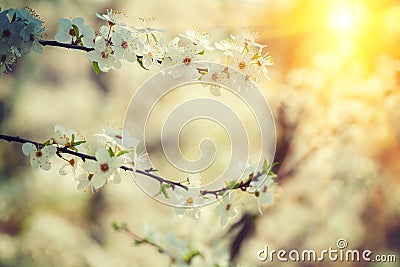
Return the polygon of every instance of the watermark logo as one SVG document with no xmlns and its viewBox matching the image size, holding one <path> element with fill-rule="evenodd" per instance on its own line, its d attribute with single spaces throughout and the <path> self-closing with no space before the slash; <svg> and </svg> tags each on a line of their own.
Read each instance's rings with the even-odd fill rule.
<svg viewBox="0 0 400 267">
<path fill-rule="evenodd" d="M 295 262 L 321 262 L 325 261 L 340 262 L 397 262 L 397 256 L 393 254 L 387 255 L 378 254 L 374 255 L 372 251 L 368 249 L 363 250 L 351 249 L 348 248 L 348 243 L 346 239 L 341 238 L 337 240 L 335 248 L 330 247 L 326 249 L 319 251 L 308 249 L 301 250 L 293 249 L 289 251 L 282 249 L 278 250 L 270 249 L 266 244 L 263 249 L 257 252 L 257 257 L 259 261 L 267 262 L 266 261 L 272 262 L 276 261 L 281 262 L 286 262 L 290 261 Z"/>
<path fill-rule="evenodd" d="M 134 94 L 127 109 L 124 121 L 124 128 L 134 136 L 140 138 L 140 143 L 137 153 L 147 153 L 152 170 L 161 169 L 165 172 L 156 174 L 169 180 L 174 179 L 173 175 L 165 176 L 166 164 L 171 169 L 171 173 L 184 173 L 183 177 L 200 174 L 203 179 L 202 183 L 199 187 L 200 191 L 218 189 L 226 186 L 226 182 L 237 181 L 244 178 L 249 161 L 255 164 L 256 170 L 262 170 L 264 160 L 273 161 L 276 142 L 274 118 L 263 94 L 256 85 L 240 72 L 225 65 L 207 62 L 191 62 L 190 65 L 178 65 L 162 70 L 151 77 Z M 186 127 L 198 121 L 205 121 L 218 127 L 224 134 L 228 144 L 224 144 L 224 151 L 219 151 L 221 139 L 205 137 L 199 140 L 193 140 L 192 146 L 198 150 L 198 158 L 187 158 L 182 150 L 182 137 Z M 172 191 L 167 198 L 163 194 L 159 194 L 160 188 L 158 181 L 150 181 L 136 174 L 133 178 L 142 190 L 152 197 L 168 205 L 184 207 L 177 192 L 183 191 L 180 187 Z M 220 160 L 227 163 L 225 167 L 216 177 L 203 177 L 204 173 Z M 204 198 L 200 203 L 204 205 L 214 202 L 216 198 Z M 239 106 L 243 109 L 247 109 L 247 117 L 240 114 Z M 264 181 L 260 179 L 254 182 L 253 190 Z M 231 101 L 226 102 L 224 96 L 228 96 Z M 186 137 L 186 141 L 192 137 Z M 198 129 L 203 131 L 208 129 Z"/>
</svg>

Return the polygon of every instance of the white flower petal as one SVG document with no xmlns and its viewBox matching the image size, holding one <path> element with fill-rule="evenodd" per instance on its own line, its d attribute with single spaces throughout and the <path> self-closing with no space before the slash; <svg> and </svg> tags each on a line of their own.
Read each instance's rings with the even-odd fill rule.
<svg viewBox="0 0 400 267">
<path fill-rule="evenodd" d="M 95 154 L 96 159 L 100 162 L 98 163 L 108 163 L 110 159 L 110 156 L 108 151 L 103 147 L 99 147 L 96 151 Z"/>
<path fill-rule="evenodd" d="M 57 150 L 57 148 L 56 147 L 51 145 L 52 146 L 47 146 L 42 149 L 42 151 L 43 155 L 47 157 L 48 158 L 49 158 L 55 155 L 55 154 Z"/>
<path fill-rule="evenodd" d="M 59 174 L 63 176 L 69 174 L 71 172 L 71 168 L 72 166 L 68 163 L 64 163 L 66 164 L 63 164 L 59 170 Z"/>
<path fill-rule="evenodd" d="M 93 175 L 92 180 L 91 178 L 90 184 L 96 189 L 98 189 L 104 185 L 106 181 L 106 176 L 104 175 L 100 175 L 97 174 Z"/>
<path fill-rule="evenodd" d="M 83 27 L 84 23 L 84 19 L 82 17 L 78 17 L 73 19 L 71 24 L 73 24 L 79 27 L 79 28 Z"/>
<path fill-rule="evenodd" d="M 78 186 L 77 184 L 77 189 L 80 190 L 81 190 L 88 187 L 89 183 L 89 180 L 87 179 L 85 180 L 83 180 L 79 181 Z"/>
<path fill-rule="evenodd" d="M 72 25 L 70 20 L 62 18 L 60 18 L 59 21 L 59 27 L 62 29 L 67 31 L 68 30 L 72 28 Z"/>
<path fill-rule="evenodd" d="M 83 166 L 82 166 L 84 170 L 90 173 L 94 173 L 99 171 L 100 169 L 98 162 L 96 162 L 92 160 L 86 160 L 83 164 Z"/>
<path fill-rule="evenodd" d="M 49 161 L 43 161 L 45 162 L 41 162 L 39 165 L 43 170 L 48 171 L 51 169 L 51 165 Z"/>
<path fill-rule="evenodd" d="M 228 216 L 229 217 L 227 213 L 225 213 L 221 215 L 220 223 L 221 227 L 224 227 L 226 224 L 228 220 Z"/>
<path fill-rule="evenodd" d="M 33 156 L 34 157 L 30 157 L 30 163 L 33 168 L 38 168 L 38 162 L 37 158 Z"/>
<path fill-rule="evenodd" d="M 31 143 L 24 143 L 22 146 L 22 150 L 25 155 L 30 156 L 34 156 L 34 153 L 37 151 L 36 146 Z"/>
<path fill-rule="evenodd" d="M 114 174 L 112 181 L 114 184 L 117 184 L 121 182 L 121 177 L 118 171 L 117 170 Z"/>
</svg>

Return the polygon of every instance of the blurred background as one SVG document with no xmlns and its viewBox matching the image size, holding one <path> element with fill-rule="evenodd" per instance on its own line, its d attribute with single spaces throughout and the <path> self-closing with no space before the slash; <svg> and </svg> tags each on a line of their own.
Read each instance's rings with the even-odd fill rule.
<svg viewBox="0 0 400 267">
<path fill-rule="evenodd" d="M 276 64 L 270 68 L 271 81 L 263 80 L 260 86 L 274 113 L 278 138 L 276 156 L 279 188 L 276 203 L 265 211 L 264 215 L 243 223 L 256 210 L 243 206 L 235 228 L 221 230 L 212 211 L 206 211 L 199 221 L 178 218 L 169 207 L 162 205 L 145 195 L 126 173 L 123 177 L 122 185 L 108 186 L 95 196 L 77 190 L 73 180 L 57 174 L 61 162 L 54 161 L 52 171 L 31 170 L 28 160 L 22 153 L 20 144 L 0 142 L 0 266 L 168 266 L 170 260 L 149 246 L 134 247 L 128 236 L 114 232 L 111 226 L 112 221 L 125 221 L 132 231 L 143 236 L 150 230 L 162 238 L 171 233 L 189 242 L 209 256 L 214 253 L 215 239 L 225 240 L 227 257 L 237 248 L 234 259 L 239 266 L 259 266 L 256 253 L 266 245 L 271 249 L 334 249 L 339 238 L 347 239 L 349 249 L 371 249 L 375 254 L 397 255 L 400 248 L 400 86 L 400 1 L 350 0 L 344 1 L 286 0 L 120 1 L 91 0 L 39 1 L 0 0 L 2 9 L 27 5 L 36 11 L 45 23 L 47 39 L 53 39 L 58 29 L 58 18 L 72 18 L 80 16 L 95 29 L 103 23 L 94 16 L 110 7 L 127 13 L 127 24 L 138 25 L 137 17 L 152 16 L 157 18 L 154 27 L 166 29 L 172 37 L 195 25 L 207 29 L 219 41 L 247 26 L 260 33 L 259 43 L 267 43 Z M 22 58 L 13 72 L 2 78 L 0 85 L 0 133 L 43 141 L 52 135 L 56 124 L 60 123 L 68 129 L 77 129 L 90 141 L 105 123 L 121 125 L 126 108 L 133 93 L 155 70 L 145 72 L 135 64 L 124 64 L 122 69 L 95 76 L 85 53 L 45 46 L 44 56 L 32 53 Z M 293 262 L 284 266 L 397 266 L 397 263 Z M 278 261 L 269 266 L 282 266 Z"/>
</svg>

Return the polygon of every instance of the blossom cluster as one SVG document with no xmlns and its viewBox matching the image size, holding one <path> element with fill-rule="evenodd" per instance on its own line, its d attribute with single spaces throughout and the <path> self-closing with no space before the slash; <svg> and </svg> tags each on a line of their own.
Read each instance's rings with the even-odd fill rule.
<svg viewBox="0 0 400 267">
<path fill-rule="evenodd" d="M 23 153 L 29 157 L 31 165 L 34 169 L 39 167 L 45 170 L 50 170 L 51 166 L 49 159 L 56 154 L 65 161 L 59 171 L 60 175 L 72 174 L 79 190 L 83 189 L 85 190 L 89 189 L 93 192 L 100 190 L 107 182 L 116 183 L 120 183 L 121 179 L 120 173 L 121 168 L 124 164 L 124 156 L 128 163 L 136 168 L 129 168 L 134 172 L 137 167 L 144 167 L 147 163 L 145 155 L 137 155 L 136 148 L 139 141 L 126 135 L 126 142 L 122 145 L 122 134 L 128 134 L 108 127 L 104 128 L 102 133 L 95 135 L 101 145 L 96 149 L 94 157 L 83 154 L 88 150 L 81 145 L 87 142 L 83 140 L 79 140 L 76 130 L 67 130 L 61 125 L 55 126 L 55 133 L 54 137 L 39 145 L 29 142 L 24 143 L 22 147 Z"/>
<path fill-rule="evenodd" d="M 28 53 L 32 50 L 37 53 L 43 53 L 43 48 L 39 41 L 42 33 L 44 32 L 43 23 L 34 11 L 27 8 L 23 8 L 19 9 L 10 9 L 0 12 L 0 78 L 5 73 L 11 71 L 13 67 L 16 63 L 17 59 Z"/>
<path fill-rule="evenodd" d="M 226 40 L 215 42 L 206 30 L 194 27 L 166 42 L 159 36 L 164 30 L 152 27 L 155 19 L 151 17 L 140 18 L 141 27 L 133 27 L 124 22 L 125 14 L 114 10 L 107 10 L 106 14 L 95 14 L 105 23 L 96 31 L 84 22 L 84 18 L 59 19 L 59 31 L 55 34 L 56 46 L 62 44 L 70 48 L 84 48 L 96 72 L 106 72 L 120 68 L 123 61 L 136 62 L 144 69 L 159 68 L 172 65 L 177 67 L 168 69 L 175 79 L 184 75 L 199 80 L 206 75 L 210 76 L 212 81 L 221 84 L 232 82 L 228 66 L 237 70 L 244 75 L 246 82 L 257 82 L 262 75 L 268 77 L 268 67 L 272 65 L 272 58 L 264 50 L 266 46 L 257 42 L 258 34 L 246 28 L 241 35 L 232 35 Z M 57 156 L 66 162 L 59 169 L 60 175 L 72 174 L 79 190 L 87 190 L 94 192 L 100 190 L 108 183 L 119 183 L 121 179 L 120 171 L 130 171 L 134 176 L 138 172 L 156 179 L 160 184 L 160 193 L 168 199 L 168 191 L 173 191 L 180 208 L 175 208 L 175 212 L 181 215 L 187 215 L 195 219 L 200 217 L 200 206 L 211 195 L 217 199 L 216 214 L 220 216 L 220 223 L 223 228 L 231 218 L 237 216 L 239 195 L 235 189 L 249 193 L 257 199 L 259 212 L 262 212 L 262 205 L 274 203 L 272 190 L 274 174 L 270 172 L 269 164 L 262 170 L 248 169 L 243 181 L 226 181 L 226 187 L 213 191 L 201 190 L 201 173 L 188 175 L 186 183 L 175 183 L 157 176 L 157 172 L 152 169 L 146 154 L 136 150 L 140 140 L 130 137 L 127 131 L 106 127 L 96 137 L 100 144 L 95 150 L 93 156 L 87 154 L 86 141 L 74 130 L 68 130 L 57 124 L 52 138 L 42 143 L 28 141 L 22 145 L 22 152 L 30 158 L 30 163 L 33 168 L 40 168 L 47 171 L 51 169 L 51 158 Z M 10 71 L 18 58 L 32 51 L 43 53 L 42 44 L 48 44 L 40 39 L 44 31 L 43 23 L 33 11 L 27 8 L 9 9 L 0 13 L 0 73 Z M 205 64 L 204 68 L 192 63 L 208 55 L 214 60 L 219 57 L 212 57 L 212 53 L 224 54 L 226 67 L 222 72 L 214 73 Z M 219 92 L 214 88 L 210 88 L 216 96 Z M 262 181 L 261 185 L 257 181 Z"/>
<path fill-rule="evenodd" d="M 142 175 L 151 173 L 152 178 L 157 177 L 157 171 L 153 169 L 146 153 L 139 153 L 138 148 L 140 141 L 130 136 L 126 130 L 120 130 L 108 127 L 104 127 L 101 133 L 94 135 L 100 144 L 95 150 L 94 156 L 89 155 L 84 138 L 76 130 L 68 130 L 60 125 L 55 125 L 54 136 L 43 143 L 39 143 L 27 140 L 22 146 L 23 153 L 30 158 L 30 163 L 33 168 L 40 168 L 46 171 L 51 170 L 51 157 L 57 156 L 66 162 L 59 169 L 59 175 L 73 175 L 78 190 L 89 190 L 94 193 L 100 190 L 108 183 L 117 184 L 121 182 L 121 170 L 129 171 L 135 176 L 139 171 Z M 221 227 L 225 227 L 229 219 L 238 215 L 238 203 L 241 196 L 233 189 L 238 189 L 251 195 L 257 200 L 260 213 L 262 213 L 262 204 L 274 204 L 273 187 L 273 178 L 277 176 L 270 170 L 273 165 L 265 162 L 262 170 L 257 170 L 255 164 L 248 164 L 244 178 L 237 181 L 226 181 L 226 186 L 219 190 L 211 191 L 201 190 L 202 177 L 200 173 L 190 174 L 186 180 L 177 184 L 162 178 L 157 179 L 160 183 L 160 192 L 168 199 L 168 191 L 173 192 L 178 201 L 177 206 L 174 210 L 177 215 L 185 215 L 197 220 L 201 214 L 201 206 L 211 195 L 217 199 L 216 213 L 220 218 Z"/>
<path fill-rule="evenodd" d="M 103 20 L 105 24 L 95 31 L 91 26 L 87 25 L 81 17 L 71 19 L 59 18 L 59 30 L 55 36 L 56 43 L 47 43 L 39 38 L 44 32 L 43 24 L 34 11 L 27 8 L 9 9 L 0 13 L 0 76 L 5 72 L 11 71 L 18 58 L 28 53 L 32 50 L 38 53 L 43 53 L 42 44 L 51 45 L 70 45 L 69 48 L 84 48 L 90 61 L 92 61 L 95 72 L 107 72 L 113 69 L 120 69 L 123 61 L 136 62 L 147 71 L 153 67 L 159 68 L 172 65 L 183 65 L 175 70 L 174 76 L 188 75 L 198 78 L 209 72 L 207 68 L 200 69 L 191 66 L 191 62 L 198 61 L 207 55 L 214 60 L 219 57 L 210 53 L 219 53 L 227 57 L 225 63 L 243 73 L 249 81 L 257 82 L 262 75 L 268 77 L 268 67 L 272 65 L 272 58 L 263 50 L 266 46 L 257 42 L 258 34 L 248 29 L 244 29 L 243 33 L 218 42 L 213 41 L 210 33 L 203 29 L 194 27 L 168 41 L 159 36 L 164 30 L 152 27 L 155 17 L 144 17 L 139 19 L 141 27 L 128 26 L 124 21 L 126 16 L 121 12 L 110 9 L 105 14 L 96 14 L 99 19 Z M 229 74 L 214 74 L 213 78 L 217 81 L 229 79 Z"/>
</svg>

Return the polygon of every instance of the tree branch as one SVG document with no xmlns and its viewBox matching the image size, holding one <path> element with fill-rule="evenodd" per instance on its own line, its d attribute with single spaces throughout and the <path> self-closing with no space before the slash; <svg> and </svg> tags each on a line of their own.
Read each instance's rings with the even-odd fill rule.
<svg viewBox="0 0 400 267">
<path fill-rule="evenodd" d="M 81 50 L 87 52 L 93 51 L 95 49 L 83 46 L 73 44 L 61 43 L 56 41 L 50 40 L 39 40 L 39 43 L 44 46 L 50 46 L 61 47 L 69 49 Z"/>
<path fill-rule="evenodd" d="M 177 186 L 178 186 L 186 190 L 188 189 L 188 187 L 178 182 L 171 181 L 155 175 L 148 170 L 135 170 L 132 168 L 125 166 L 121 166 L 120 168 L 126 171 L 135 171 L 135 172 L 146 176 L 156 180 L 163 184 L 167 184 L 171 185 L 172 190 Z M 83 161 L 88 160 L 93 160 L 97 161 L 97 159 L 93 156 L 71 150 L 67 147 L 57 147 L 57 154 L 69 154 L 81 158 Z M 35 145 L 38 150 L 44 144 L 30 140 L 22 138 L 18 136 L 11 136 L 0 134 L 0 139 L 10 142 L 25 143 L 30 143 Z"/>
<path fill-rule="evenodd" d="M 203 195 L 210 194 L 215 196 L 217 198 L 225 192 L 229 190 L 235 189 L 239 189 L 243 191 L 246 191 L 252 181 L 255 181 L 265 173 L 259 172 L 250 178 L 245 181 L 241 181 L 233 187 L 226 186 L 220 189 L 214 190 L 203 190 L 199 192 Z M 182 188 L 188 191 L 188 187 L 179 182 L 175 182 L 170 180 L 165 179 L 159 176 L 152 174 L 153 169 L 147 170 L 140 170 L 138 169 L 134 170 L 133 168 L 125 166 L 120 166 L 121 169 L 127 171 L 134 171 L 139 174 L 141 174 L 156 180 L 162 184 L 169 184 L 173 190 L 177 186 Z M 57 155 L 64 154 L 69 154 L 80 158 L 84 161 L 91 160 L 98 161 L 94 156 L 75 151 L 66 146 L 60 147 L 57 146 Z M 0 134 L 0 140 L 4 140 L 9 142 L 26 143 L 30 143 L 35 145 L 37 149 L 40 149 L 44 144 L 37 142 L 19 137 L 20 136 L 12 136 Z"/>
<path fill-rule="evenodd" d="M 245 182 L 241 181 L 232 188 L 233 187 L 228 187 L 226 186 L 220 189 L 214 190 L 203 190 L 199 192 L 203 195 L 210 194 L 211 194 L 218 198 L 218 196 L 223 194 L 226 191 L 232 189 L 241 189 L 242 191 L 246 191 L 252 181 L 257 181 L 259 177 L 266 173 L 260 172 L 257 173 L 257 174 L 250 178 L 246 181 Z"/>
</svg>

